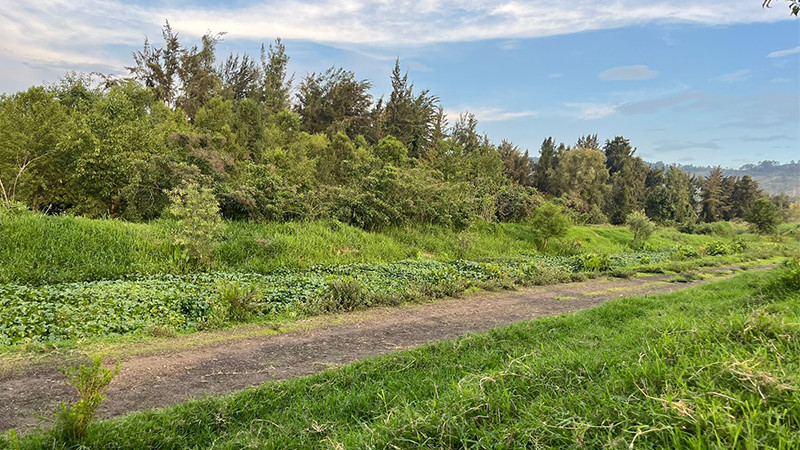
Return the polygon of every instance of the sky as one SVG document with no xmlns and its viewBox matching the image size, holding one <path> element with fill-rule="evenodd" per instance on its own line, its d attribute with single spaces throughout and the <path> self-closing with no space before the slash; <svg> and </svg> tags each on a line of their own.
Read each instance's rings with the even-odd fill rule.
<svg viewBox="0 0 800 450">
<path fill-rule="evenodd" d="M 227 33 L 217 47 L 219 59 L 232 52 L 257 56 L 261 45 L 282 37 L 296 80 L 334 65 L 354 72 L 358 78 L 371 80 L 375 98 L 390 93 L 389 75 L 397 58 L 417 90 L 428 89 L 440 99 L 452 123 L 463 111 L 476 114 L 480 128 L 494 143 L 506 139 L 535 155 L 546 136 L 572 145 L 580 135 L 597 133 L 602 141 L 620 135 L 629 139 L 640 157 L 656 162 L 734 167 L 763 160 L 800 161 L 800 20 L 789 14 L 787 1 L 773 0 L 771 9 L 762 8 L 760 0 L 649 1 L 619 0 L 572 1 L 434 0 L 421 2 L 382 0 L 309 1 L 297 0 L 178 0 L 158 2 L 147 0 L 5 0 L 0 15 L 0 92 L 11 93 L 58 79 L 69 71 L 125 74 L 133 51 L 141 49 L 146 35 L 158 47 L 161 27 L 167 19 L 185 46 L 193 44 L 207 31 Z"/>
</svg>

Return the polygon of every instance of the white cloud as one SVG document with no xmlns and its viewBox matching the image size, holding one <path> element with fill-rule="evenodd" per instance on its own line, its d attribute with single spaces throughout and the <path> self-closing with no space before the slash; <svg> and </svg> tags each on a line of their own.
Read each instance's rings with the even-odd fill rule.
<svg viewBox="0 0 800 450">
<path fill-rule="evenodd" d="M 796 54 L 800 53 L 800 46 L 798 46 L 793 48 L 776 51 L 774 51 L 768 54 L 767 57 L 772 58 L 777 58 L 784 57 L 789 55 Z"/>
<path fill-rule="evenodd" d="M 476 119 L 480 122 L 499 122 L 524 118 L 537 117 L 538 113 L 535 111 L 526 110 L 520 111 L 509 111 L 499 108 L 489 108 L 484 107 L 480 108 L 463 108 L 456 110 L 446 110 L 445 114 L 451 123 L 458 119 L 461 113 L 465 111 L 475 115 Z"/>
<path fill-rule="evenodd" d="M 597 76 L 604 80 L 640 80 L 651 79 L 658 75 L 658 71 L 653 70 L 644 65 L 633 65 L 629 66 L 620 66 L 611 68 L 602 72 Z"/>
<path fill-rule="evenodd" d="M 520 40 L 516 39 L 510 39 L 512 40 L 507 40 L 503 41 L 498 44 L 498 47 L 503 50 L 506 51 L 516 50 L 520 48 L 521 44 Z"/>
<path fill-rule="evenodd" d="M 617 105 L 611 104 L 585 103 L 565 103 L 566 106 L 572 109 L 572 116 L 580 120 L 598 120 L 610 116 L 616 112 Z"/>
<path fill-rule="evenodd" d="M 386 47 L 414 46 L 437 43 L 499 39 L 507 41 L 500 47 L 513 47 L 514 40 L 558 35 L 652 23 L 671 23 L 726 24 L 790 20 L 787 14 L 764 10 L 750 0 L 725 0 L 659 2 L 631 0 L 607 0 L 577 3 L 564 0 L 431 0 L 424 2 L 373 0 L 324 0 L 317 2 L 298 0 L 255 0 L 248 2 L 216 2 L 208 6 L 176 7 L 140 4 L 119 0 L 5 0 L 0 18 L 0 57 L 42 66 L 81 68 L 85 66 L 121 67 L 130 60 L 122 58 L 126 53 L 141 46 L 145 34 L 159 41 L 159 27 L 169 18 L 173 28 L 183 36 L 197 37 L 208 31 L 228 31 L 227 40 L 271 41 L 275 36 L 341 46 Z"/>
<path fill-rule="evenodd" d="M 744 69 L 720 75 L 712 79 L 718 81 L 726 82 L 730 83 L 744 81 L 750 78 L 751 74 L 751 70 L 747 69 Z"/>
</svg>

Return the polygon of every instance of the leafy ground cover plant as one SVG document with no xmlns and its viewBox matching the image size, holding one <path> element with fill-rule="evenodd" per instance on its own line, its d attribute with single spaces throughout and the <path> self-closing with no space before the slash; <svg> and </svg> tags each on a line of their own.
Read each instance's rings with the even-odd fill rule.
<svg viewBox="0 0 800 450">
<path fill-rule="evenodd" d="M 545 256 L 527 259 L 484 261 L 458 261 L 447 262 L 412 260 L 383 264 L 320 265 L 307 270 L 286 269 L 267 274 L 216 272 L 177 275 L 169 274 L 127 277 L 115 280 L 35 286 L 8 284 L 0 284 L 0 307 L 8 313 L 0 316 L 0 345 L 128 334 L 160 327 L 181 331 L 203 328 L 218 328 L 232 322 L 240 322 L 282 314 L 349 310 L 374 304 L 395 304 L 405 301 L 456 295 L 471 287 L 490 289 L 510 288 L 514 286 L 538 285 L 572 280 L 579 272 L 600 272 L 663 261 L 671 257 L 669 252 L 644 252 L 581 257 Z"/>
</svg>

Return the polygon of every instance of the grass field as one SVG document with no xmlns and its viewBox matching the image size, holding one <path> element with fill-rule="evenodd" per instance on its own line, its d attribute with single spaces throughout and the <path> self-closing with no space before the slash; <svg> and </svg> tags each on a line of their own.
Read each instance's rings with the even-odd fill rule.
<svg viewBox="0 0 800 450">
<path fill-rule="evenodd" d="M 216 271 L 250 273 L 267 273 L 279 269 L 307 269 L 320 264 L 383 263 L 412 259 L 455 260 L 472 260 L 525 258 L 540 254 L 536 230 L 525 224 L 480 222 L 462 231 L 432 225 L 389 229 L 379 232 L 369 232 L 336 222 L 321 221 L 260 224 L 241 222 L 229 222 L 225 224 L 214 261 L 209 268 L 194 268 L 193 271 Z M 176 223 L 167 221 L 138 224 L 109 220 L 95 220 L 76 217 L 26 214 L 18 217 L 3 216 L 0 223 L 0 283 L 46 284 L 116 279 L 129 274 L 149 275 L 184 271 L 173 258 L 172 239 Z M 623 227 L 594 226 L 590 227 L 573 227 L 567 237 L 551 243 L 548 254 L 570 255 L 582 252 L 611 254 L 630 251 L 628 245 L 634 236 Z M 654 250 L 669 250 L 678 245 L 692 246 L 696 250 L 718 240 L 729 242 L 734 236 L 693 235 L 685 234 L 663 227 L 651 239 L 649 247 Z M 761 242 L 759 238 L 739 228 L 736 238 L 748 242 Z"/>
<path fill-rule="evenodd" d="M 728 280 L 665 295 L 619 299 L 592 310 L 519 324 L 366 361 L 305 378 L 265 385 L 229 396 L 203 399 L 164 410 L 136 414 L 91 425 L 87 438 L 79 443 L 65 441 L 52 432 L 34 433 L 7 445 L 20 448 L 325 448 L 449 448 L 477 447 L 506 448 L 556 447 L 585 448 L 797 448 L 800 444 L 800 266 L 795 262 L 768 273 L 745 273 Z"/>
</svg>

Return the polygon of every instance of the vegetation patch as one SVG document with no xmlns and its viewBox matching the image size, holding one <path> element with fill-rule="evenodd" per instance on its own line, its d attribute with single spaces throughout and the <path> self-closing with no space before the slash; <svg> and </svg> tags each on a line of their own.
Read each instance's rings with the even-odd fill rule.
<svg viewBox="0 0 800 450">
<path fill-rule="evenodd" d="M 410 447 L 449 448 L 473 445 L 487 447 L 601 447 L 606 446 L 659 448 L 694 447 L 794 448 L 800 444 L 800 277 L 800 267 L 795 261 L 770 273 L 747 272 L 727 280 L 670 294 L 614 300 L 591 310 L 528 322 L 362 362 L 311 376 L 279 383 L 269 383 L 231 396 L 206 398 L 163 410 L 139 413 L 90 425 L 80 445 L 86 448 L 242 448 L 363 448 Z M 55 431 L 34 432 L 13 443 L 18 448 L 68 448 Z"/>
</svg>

